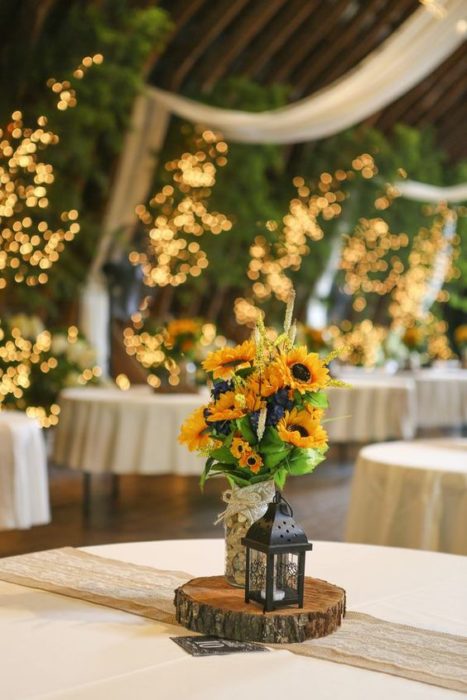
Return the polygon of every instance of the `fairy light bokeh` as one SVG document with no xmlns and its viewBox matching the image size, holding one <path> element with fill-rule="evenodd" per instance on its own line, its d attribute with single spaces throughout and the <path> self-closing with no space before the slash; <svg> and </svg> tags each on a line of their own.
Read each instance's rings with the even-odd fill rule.
<svg viewBox="0 0 467 700">
<path fill-rule="evenodd" d="M 297 176 L 292 180 L 298 195 L 291 200 L 287 214 L 283 218 L 281 224 L 273 220 L 266 222 L 266 227 L 274 236 L 276 240 L 273 244 L 263 235 L 256 236 L 250 250 L 250 260 L 246 276 L 252 281 L 251 296 L 236 298 L 234 307 L 236 321 L 241 325 L 254 326 L 259 314 L 257 304 L 263 303 L 273 297 L 282 302 L 287 300 L 291 292 L 292 284 L 288 272 L 301 269 L 303 258 L 311 252 L 310 244 L 321 241 L 324 237 L 324 231 L 320 221 L 331 221 L 341 216 L 343 204 L 347 197 L 344 187 L 346 182 L 358 176 L 370 181 L 379 171 L 372 156 L 366 152 L 353 159 L 351 168 L 347 170 L 339 169 L 332 173 L 323 171 L 312 189 L 305 181 L 303 177 Z"/>
<path fill-rule="evenodd" d="M 180 157 L 165 164 L 165 170 L 171 174 L 173 184 L 167 184 L 150 199 L 149 206 L 142 204 L 137 206 L 136 213 L 148 235 L 146 248 L 142 251 L 132 251 L 129 256 L 130 263 L 141 266 L 146 286 L 153 287 L 178 286 L 185 283 L 189 277 L 199 277 L 210 262 L 200 240 L 205 233 L 216 235 L 232 229 L 232 222 L 227 216 L 219 212 L 209 210 L 208 201 L 216 182 L 217 169 L 227 164 L 228 145 L 222 140 L 221 135 L 210 130 L 204 130 L 195 134 L 194 152 L 186 152 Z"/>
</svg>

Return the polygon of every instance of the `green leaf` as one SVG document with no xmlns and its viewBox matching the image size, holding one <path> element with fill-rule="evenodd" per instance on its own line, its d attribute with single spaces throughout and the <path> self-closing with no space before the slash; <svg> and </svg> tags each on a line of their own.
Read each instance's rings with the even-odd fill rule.
<svg viewBox="0 0 467 700">
<path fill-rule="evenodd" d="M 268 453 L 263 456 L 264 465 L 269 469 L 273 469 L 286 459 L 290 451 L 290 446 L 285 446 L 285 444 L 283 449 Z"/>
<path fill-rule="evenodd" d="M 274 477 L 274 481 L 277 487 L 281 490 L 283 489 L 287 478 L 288 472 L 286 468 L 281 468 L 275 473 Z"/>
<path fill-rule="evenodd" d="M 277 430 L 271 427 L 267 427 L 261 441 L 260 450 L 262 454 L 274 453 L 283 449 L 285 444 L 278 434 Z"/>
<path fill-rule="evenodd" d="M 323 409 L 328 407 L 328 398 L 326 394 L 322 392 L 315 392 L 304 395 L 304 402 L 315 407 L 319 408 L 323 408 Z"/>
<path fill-rule="evenodd" d="M 203 492 L 205 484 L 206 481 L 209 477 L 209 473 L 215 461 L 212 457 L 211 457 L 207 459 L 203 472 L 200 478 L 200 487 Z"/>
<path fill-rule="evenodd" d="M 248 416 L 244 417 L 236 420 L 236 424 L 238 429 L 242 435 L 245 440 L 251 445 L 257 444 L 257 437 L 251 426 L 250 420 Z"/>
<path fill-rule="evenodd" d="M 228 464 L 236 464 L 237 462 L 236 458 L 232 454 L 229 448 L 225 446 L 220 447 L 216 449 L 211 452 L 211 457 L 220 462 Z"/>
<path fill-rule="evenodd" d="M 325 459 L 324 453 L 316 449 L 308 449 L 294 448 L 287 462 L 287 469 L 290 474 L 294 476 L 304 475 L 313 471 L 315 467 Z"/>
</svg>

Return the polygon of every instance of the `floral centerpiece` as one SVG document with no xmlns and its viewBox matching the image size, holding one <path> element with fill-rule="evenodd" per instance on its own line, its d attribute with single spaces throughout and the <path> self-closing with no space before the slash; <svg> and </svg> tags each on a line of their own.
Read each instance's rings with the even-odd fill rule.
<svg viewBox="0 0 467 700">
<path fill-rule="evenodd" d="M 273 341 L 269 341 L 262 319 L 257 325 L 254 337 L 236 346 L 213 351 L 202 364 L 212 381 L 210 401 L 196 410 L 182 425 L 179 441 L 207 458 L 201 481 L 202 487 L 208 478 L 224 476 L 232 488 L 223 495 L 228 505 L 223 516 L 226 529 L 226 578 L 235 585 L 243 585 L 245 570 L 244 547 L 239 543 L 251 524 L 263 515 L 277 488 L 282 489 L 288 476 L 297 476 L 309 473 L 324 459 L 329 439 L 323 425 L 323 414 L 327 405 L 326 386 L 344 384 L 331 379 L 327 365 L 334 355 L 322 360 L 317 353 L 309 353 L 306 346 L 294 346 L 295 326 L 292 322 L 293 300 L 288 304 L 283 333 Z"/>
<path fill-rule="evenodd" d="M 127 327 L 124 332 L 124 344 L 127 353 L 135 358 L 144 369 L 148 370 L 147 381 L 155 390 L 176 391 L 195 391 L 197 385 L 206 385 L 206 375 L 201 365 L 209 349 L 222 347 L 227 341 L 223 336 L 219 336 L 215 325 L 198 318 L 191 319 L 187 318 L 173 319 L 164 325 L 153 319 L 140 319 L 134 323 L 135 328 Z"/>
</svg>

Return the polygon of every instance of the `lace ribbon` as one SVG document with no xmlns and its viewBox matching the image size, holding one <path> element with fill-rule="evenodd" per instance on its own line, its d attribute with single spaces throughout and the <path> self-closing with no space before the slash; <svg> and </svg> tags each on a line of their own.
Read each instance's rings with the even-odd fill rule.
<svg viewBox="0 0 467 700">
<path fill-rule="evenodd" d="M 219 514 L 215 522 L 216 525 L 228 518 L 240 513 L 253 523 L 262 516 L 264 504 L 271 502 L 275 493 L 275 486 L 273 481 L 266 481 L 241 488 L 236 486 L 223 492 L 222 497 L 227 506 L 223 512 Z"/>
</svg>

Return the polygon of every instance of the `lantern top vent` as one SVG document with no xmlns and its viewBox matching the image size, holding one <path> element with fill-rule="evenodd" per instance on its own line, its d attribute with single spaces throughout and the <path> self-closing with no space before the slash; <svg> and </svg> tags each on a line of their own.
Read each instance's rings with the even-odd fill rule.
<svg viewBox="0 0 467 700">
<path fill-rule="evenodd" d="M 313 549 L 301 525 L 294 520 L 292 508 L 278 491 L 269 505 L 265 515 L 251 526 L 242 542 L 245 545 L 264 551 L 284 550 L 291 551 L 303 551 Z"/>
</svg>

